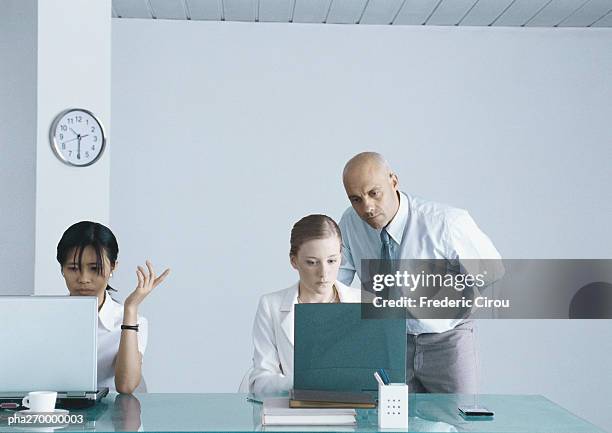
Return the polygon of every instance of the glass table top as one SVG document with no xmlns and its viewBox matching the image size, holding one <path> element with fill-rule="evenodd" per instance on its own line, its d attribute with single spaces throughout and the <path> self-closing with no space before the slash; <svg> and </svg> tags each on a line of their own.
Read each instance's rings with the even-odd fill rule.
<svg viewBox="0 0 612 433">
<path fill-rule="evenodd" d="M 71 410 L 70 415 L 82 415 L 80 422 L 44 427 L 37 425 L 8 425 L 8 418 L 15 413 L 7 410 L 0 411 L 0 432 L 13 431 L 231 431 L 378 431 L 376 410 L 358 410 L 357 426 L 327 427 L 309 427 L 261 426 L 261 405 L 247 400 L 247 394 L 150 394 L 128 395 L 110 394 L 95 406 L 84 410 Z M 540 395 L 479 395 L 477 404 L 496 412 L 492 419 L 466 419 L 459 414 L 458 406 L 475 405 L 475 396 L 446 394 L 411 394 L 409 401 L 409 431 L 420 432 L 534 432 L 559 433 L 604 432 L 595 426 Z"/>
</svg>

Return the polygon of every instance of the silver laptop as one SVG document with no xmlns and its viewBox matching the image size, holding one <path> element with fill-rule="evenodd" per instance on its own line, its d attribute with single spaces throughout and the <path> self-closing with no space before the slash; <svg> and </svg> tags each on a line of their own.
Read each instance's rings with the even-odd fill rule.
<svg viewBox="0 0 612 433">
<path fill-rule="evenodd" d="M 0 296 L 0 398 L 0 402 L 17 402 L 29 392 L 36 390 L 49 390 L 58 391 L 58 400 L 72 400 L 76 403 L 95 402 L 108 394 L 108 390 L 97 390 L 97 299 L 92 297 L 46 296 Z"/>
</svg>

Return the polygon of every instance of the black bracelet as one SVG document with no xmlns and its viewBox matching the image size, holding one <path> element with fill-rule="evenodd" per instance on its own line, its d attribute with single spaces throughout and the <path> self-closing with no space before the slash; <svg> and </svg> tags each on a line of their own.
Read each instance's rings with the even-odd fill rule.
<svg viewBox="0 0 612 433">
<path fill-rule="evenodd" d="M 139 326 L 138 324 L 134 325 L 123 325 L 122 323 L 121 328 L 121 330 L 132 330 L 138 332 L 139 330 Z"/>
</svg>

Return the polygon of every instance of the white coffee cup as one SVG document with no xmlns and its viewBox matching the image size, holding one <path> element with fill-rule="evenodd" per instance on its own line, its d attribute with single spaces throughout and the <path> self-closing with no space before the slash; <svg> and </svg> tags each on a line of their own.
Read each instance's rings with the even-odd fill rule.
<svg viewBox="0 0 612 433">
<path fill-rule="evenodd" d="M 51 391 L 37 391 L 33 392 L 29 392 L 27 396 L 22 400 L 22 405 L 28 408 L 34 412 L 53 412 L 55 408 L 57 396 L 57 392 Z"/>
</svg>

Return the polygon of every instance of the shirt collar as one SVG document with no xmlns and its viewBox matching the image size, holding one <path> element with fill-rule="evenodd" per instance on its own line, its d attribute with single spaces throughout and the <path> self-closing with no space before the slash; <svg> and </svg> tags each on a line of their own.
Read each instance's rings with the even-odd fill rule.
<svg viewBox="0 0 612 433">
<path fill-rule="evenodd" d="M 396 214 L 390 222 L 385 228 L 392 239 L 399 245 L 401 244 L 404 231 L 408 218 L 409 213 L 407 197 L 401 192 L 398 192 L 399 198 L 399 206 L 398 210 Z"/>
<path fill-rule="evenodd" d="M 293 310 L 293 307 L 297 302 L 299 282 L 293 285 L 285 294 L 281 303 L 280 311 L 290 312 L 289 311 Z"/>
<path fill-rule="evenodd" d="M 104 301 L 98 315 L 100 323 L 104 326 L 104 328 L 110 331 L 114 330 L 115 324 L 115 320 L 117 309 L 117 307 L 121 305 L 114 301 L 108 293 L 106 293 Z"/>
<path fill-rule="evenodd" d="M 350 291 L 351 289 L 337 280 L 336 279 L 335 286 L 337 290 L 340 303 L 344 303 L 349 302 Z"/>
</svg>

